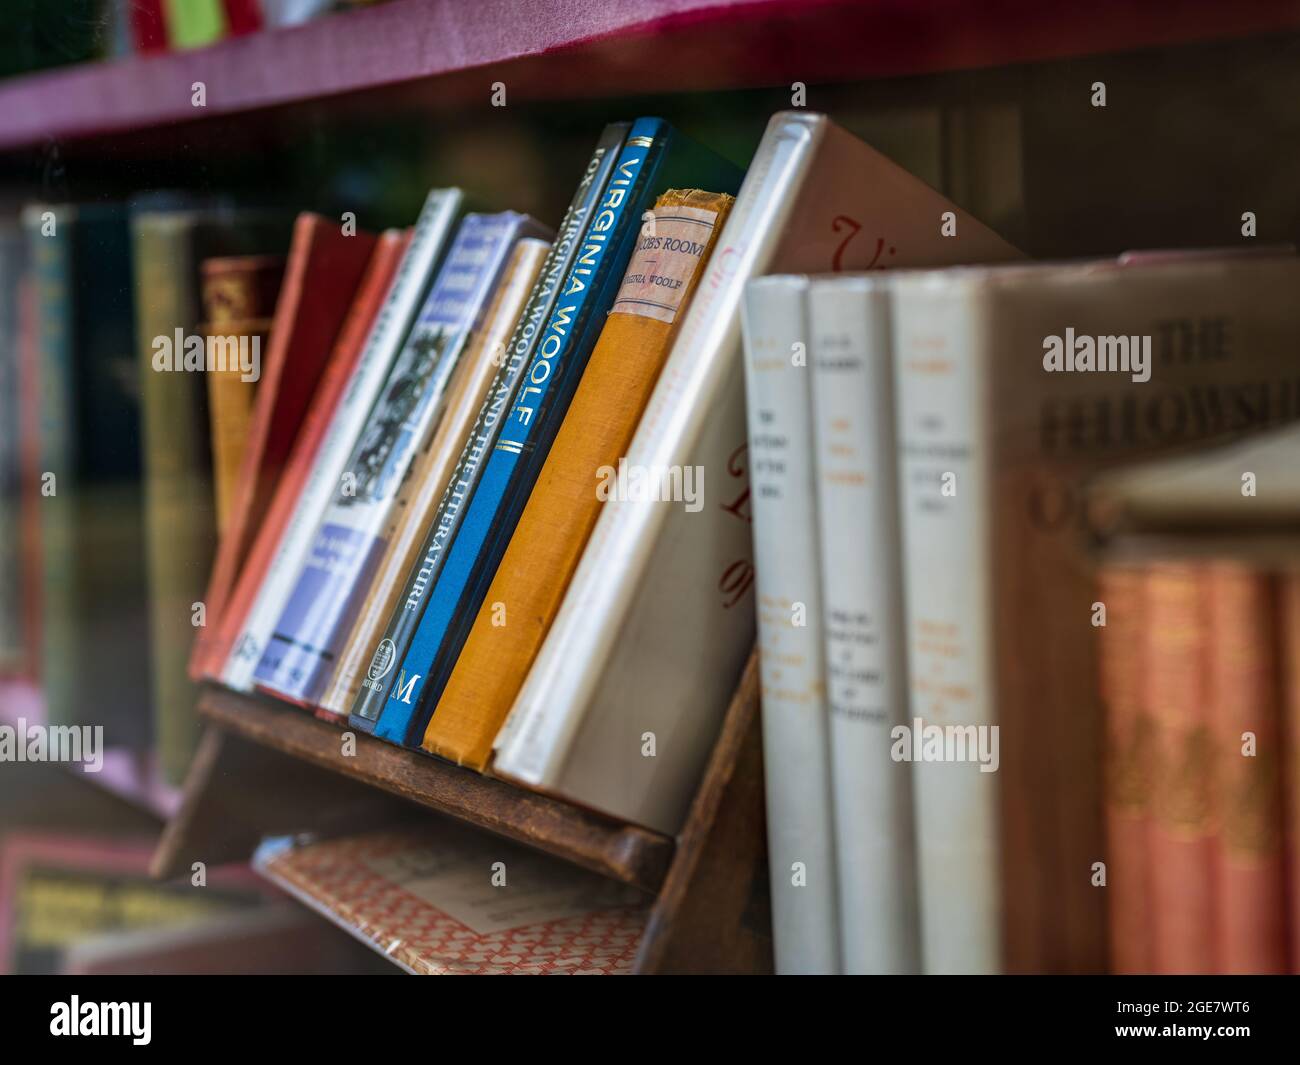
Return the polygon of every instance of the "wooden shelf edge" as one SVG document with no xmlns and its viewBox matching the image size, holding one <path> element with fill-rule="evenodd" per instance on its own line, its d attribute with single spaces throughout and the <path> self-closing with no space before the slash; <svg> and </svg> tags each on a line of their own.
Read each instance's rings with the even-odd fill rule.
<svg viewBox="0 0 1300 1065">
<path fill-rule="evenodd" d="M 650 830 L 614 820 L 591 811 L 356 733 L 356 753 L 346 757 L 342 752 L 343 731 L 296 708 L 209 685 L 200 697 L 199 714 L 218 728 L 502 836 L 535 847 L 606 876 L 656 894 L 661 887 L 674 854 L 675 840 Z"/>
<path fill-rule="evenodd" d="M 0 86 L 0 151 L 41 145 L 51 140 L 118 135 L 369 91 L 426 85 L 443 106 L 487 106 L 493 81 L 503 80 L 515 101 L 818 83 L 954 71 L 1250 36 L 1300 27 L 1300 8 L 1288 0 L 1146 0 L 1092 0 L 1088 3 L 1005 0 L 993 6 L 962 0 L 645 0 L 633 5 L 584 0 L 531 4 L 523 14 L 516 0 L 394 0 L 372 8 L 324 17 L 304 25 L 236 37 L 199 50 L 96 63 L 18 77 Z M 194 82 L 205 85 L 206 101 L 201 109 L 191 103 Z"/>
</svg>

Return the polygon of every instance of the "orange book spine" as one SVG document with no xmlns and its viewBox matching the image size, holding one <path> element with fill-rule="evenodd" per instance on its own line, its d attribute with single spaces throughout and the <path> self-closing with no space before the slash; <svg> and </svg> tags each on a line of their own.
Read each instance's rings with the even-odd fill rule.
<svg viewBox="0 0 1300 1065">
<path fill-rule="evenodd" d="M 422 552 L 426 533 L 434 518 L 464 441 L 472 431 L 512 333 L 544 263 L 549 243 L 527 238 L 518 243 L 483 320 L 483 325 L 460 361 L 443 416 L 422 455 L 413 462 L 400 489 L 390 522 L 382 537 L 387 546 L 317 713 L 326 720 L 346 717 L 358 697 L 362 678 L 405 589 L 405 579 Z"/>
<path fill-rule="evenodd" d="M 669 351 L 674 330 L 730 209 L 732 197 L 695 190 L 670 190 L 657 199 L 652 233 L 642 232 L 597 345 L 445 689 L 425 731 L 422 747 L 432 753 L 479 770 L 486 766 L 497 731 L 503 723 L 553 619 L 599 513 L 601 472 L 615 467 L 631 439 Z"/>
<path fill-rule="evenodd" d="M 1149 973 L 1152 965 L 1151 927 L 1148 906 L 1148 862 L 1152 756 L 1152 728 L 1143 697 L 1145 601 L 1145 572 L 1138 567 L 1116 564 L 1102 567 L 1098 580 L 1098 599 L 1106 608 L 1106 624 L 1100 630 L 1100 692 L 1105 711 L 1106 752 L 1107 893 L 1111 971 L 1124 974 Z"/>
<path fill-rule="evenodd" d="M 380 308 L 409 239 L 409 231 L 387 231 L 380 236 L 332 350 L 265 517 L 258 528 L 242 569 L 228 577 L 234 583 L 213 624 L 201 630 L 190 663 L 190 675 L 195 680 L 218 677 L 277 547 L 280 534 L 290 516 L 335 409 L 362 351 L 373 320 Z M 219 576 L 214 570 L 213 584 Z"/>
<path fill-rule="evenodd" d="M 1278 587 L 1283 694 L 1282 701 L 1284 766 L 1282 776 L 1284 786 L 1289 940 L 1288 968 L 1291 973 L 1300 973 L 1300 570 L 1288 570 L 1278 576 Z"/>
<path fill-rule="evenodd" d="M 1155 760 L 1153 818 L 1150 834 L 1150 909 L 1152 920 L 1152 968 L 1157 973 L 1197 974 L 1214 972 L 1214 835 L 1211 776 L 1213 760 L 1206 673 L 1207 633 L 1207 596 L 1202 571 L 1196 566 L 1161 563 L 1152 566 L 1146 580 L 1147 625 L 1145 637 L 1147 706 L 1153 725 Z"/>
<path fill-rule="evenodd" d="M 1232 974 L 1285 972 L 1286 962 L 1286 909 L 1282 834 L 1281 737 L 1273 585 L 1267 575 L 1245 564 L 1217 561 L 1208 566 L 1209 616 L 1208 662 L 1212 735 L 1216 754 L 1214 770 L 1219 826 L 1215 886 L 1216 969 Z"/>
</svg>

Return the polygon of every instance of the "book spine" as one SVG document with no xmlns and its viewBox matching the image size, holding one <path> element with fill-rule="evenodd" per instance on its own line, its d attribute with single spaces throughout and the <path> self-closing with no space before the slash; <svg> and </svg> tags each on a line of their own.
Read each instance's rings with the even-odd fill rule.
<svg viewBox="0 0 1300 1065">
<path fill-rule="evenodd" d="M 200 629 L 190 658 L 189 675 L 195 680 L 219 677 L 252 603 L 314 461 L 315 455 L 363 350 L 372 324 L 390 289 L 392 279 L 410 241 L 409 231 L 390 230 L 381 235 L 323 372 L 264 519 L 257 531 L 242 567 L 234 574 L 230 557 L 223 558 L 225 537 L 219 545 L 217 559 L 210 576 L 207 596 L 208 624 Z"/>
<path fill-rule="evenodd" d="M 507 345 L 536 282 L 551 244 L 527 237 L 519 241 L 482 326 L 462 360 L 462 367 L 449 398 L 448 408 L 423 455 L 413 463 L 400 490 L 384 540 L 389 544 L 345 643 L 345 649 L 319 705 L 318 716 L 329 718 L 346 717 L 355 701 L 373 649 L 405 589 L 403 581 L 417 559 L 445 488 L 462 441 L 470 433 L 504 355 Z"/>
<path fill-rule="evenodd" d="M 684 559 L 699 559 L 700 570 L 664 583 L 664 596 L 681 593 L 710 599 L 703 633 L 684 626 L 686 639 L 733 639 L 737 657 L 747 655 L 753 643 L 753 626 L 732 622 L 733 615 L 748 613 L 748 591 L 752 572 L 744 397 L 739 312 L 744 281 L 766 270 L 814 160 L 826 120 L 802 115 L 774 117 L 749 167 L 730 216 L 627 452 L 627 461 L 646 469 L 697 467 L 728 474 L 722 505 L 701 515 L 683 514 L 673 564 L 680 573 Z M 603 674 L 610 672 L 626 617 L 655 558 L 654 545 L 676 509 L 610 500 L 605 502 L 562 604 L 498 738 L 494 772 L 533 786 L 556 788 Z M 655 704 L 666 709 L 734 691 L 735 678 L 709 661 L 710 668 L 681 682 L 679 700 L 656 692 Z M 620 581 L 608 581 L 609 572 L 619 572 Z"/>
<path fill-rule="evenodd" d="M 1152 919 L 1152 968 L 1164 974 L 1203 974 L 1215 971 L 1213 875 L 1215 843 L 1211 778 L 1213 758 L 1206 672 L 1208 616 L 1204 575 L 1196 566 L 1160 563 L 1152 565 L 1147 575 L 1146 698 L 1154 729 L 1155 775 L 1151 832 L 1149 909 Z"/>
<path fill-rule="evenodd" d="M 1289 973 L 1300 974 L 1300 570 L 1289 568 L 1278 574 L 1278 615 L 1280 632 L 1279 651 L 1282 663 L 1283 773 L 1285 812 L 1288 927 L 1289 931 Z"/>
<path fill-rule="evenodd" d="M 990 695 L 993 689 L 990 552 L 991 447 L 986 392 L 989 386 L 986 343 L 979 305 L 967 290 L 956 293 L 910 289 L 895 293 L 892 306 L 899 478 L 902 520 L 907 659 L 914 734 L 948 726 L 990 729 L 997 725 Z M 997 774 L 983 772 L 977 764 L 918 760 L 921 752 L 914 752 L 913 779 L 922 960 L 926 973 L 991 973 L 1001 970 L 1001 911 Z"/>
<path fill-rule="evenodd" d="M 607 189 L 522 378 L 509 414 L 504 418 L 473 495 L 449 547 L 399 672 L 407 678 L 400 697 L 392 692 L 374 731 L 392 742 L 417 744 L 472 620 L 578 384 L 639 227 L 642 210 L 650 205 L 650 186 L 667 151 L 672 129 L 659 119 L 640 119 L 634 124 L 614 166 Z"/>
<path fill-rule="evenodd" d="M 426 603 L 424 593 L 440 569 L 447 545 L 457 530 L 467 502 L 479 482 L 484 458 L 496 439 L 508 409 L 556 301 L 611 174 L 629 127 L 622 123 L 607 125 L 588 163 L 541 271 L 540 278 L 505 350 L 505 360 L 488 391 L 475 424 L 466 441 L 429 528 L 420 556 L 408 575 L 404 594 L 389 620 L 384 635 L 375 645 L 349 720 L 351 727 L 371 733 L 384 709 L 391 686 L 406 687 L 405 677 L 393 669 L 404 659 Z"/>
<path fill-rule="evenodd" d="M 1151 916 L 1148 909 L 1150 807 L 1152 778 L 1152 727 L 1143 696 L 1143 683 L 1147 667 L 1143 651 L 1148 623 L 1145 606 L 1145 575 L 1140 567 L 1115 563 L 1103 565 L 1098 573 L 1097 601 L 1105 607 L 1105 625 L 1099 629 L 1099 690 L 1105 714 L 1106 750 L 1106 818 L 1107 832 L 1106 885 L 1111 972 L 1137 975 L 1151 972 Z"/>
<path fill-rule="evenodd" d="M 840 969 L 836 864 L 822 633 L 822 613 L 810 380 L 806 354 L 808 344 L 807 279 L 776 276 L 749 282 L 742 314 L 759 647 L 769 859 L 776 969 L 780 974 L 837 973 Z"/>
<path fill-rule="evenodd" d="M 222 39 L 226 29 L 225 14 L 220 0 L 163 0 L 166 13 L 166 24 L 170 45 L 175 50 L 198 48 Z"/>
<path fill-rule="evenodd" d="M 129 6 L 132 35 L 135 51 L 141 54 L 163 52 L 167 50 L 167 31 L 164 14 L 164 0 L 131 0 Z"/>
<path fill-rule="evenodd" d="M 423 748 L 444 758 L 480 770 L 485 767 L 496 734 L 509 709 L 562 595 L 604 498 L 618 487 L 612 476 L 666 357 L 675 320 L 683 314 L 732 201 L 729 195 L 692 190 L 669 190 L 655 202 L 652 232 L 642 232 L 609 316 L 560 429 L 422 740 Z M 501 626 L 496 603 L 508 609 L 507 624 Z"/>
<path fill-rule="evenodd" d="M 902 594 L 894 401 L 888 288 L 860 278 L 813 282 L 808 295 L 813 438 L 815 443 L 817 520 L 820 535 L 823 636 L 843 965 L 848 974 L 917 972 L 919 963 L 910 765 L 892 757 L 895 730 L 906 723 L 908 694 Z"/>
<path fill-rule="evenodd" d="M 464 197 L 458 188 L 431 191 L 418 220 L 412 239 L 327 430 L 273 556 L 223 669 L 221 681 L 235 690 L 251 690 L 253 674 L 279 618 L 321 518 L 339 483 L 352 449 L 413 320 Z"/>
<path fill-rule="evenodd" d="M 398 489 L 411 463 L 442 411 L 448 385 L 466 342 L 527 220 L 524 216 L 508 212 L 496 215 L 469 214 L 463 221 L 446 258 L 346 465 L 344 477 L 322 519 L 297 579 L 254 674 L 254 684 L 294 701 L 315 702 L 340 651 L 344 625 L 353 617 L 386 544 L 381 535 Z"/>
<path fill-rule="evenodd" d="M 1287 914 L 1285 890 L 1280 700 L 1274 587 L 1268 575 L 1242 563 L 1216 561 L 1208 564 L 1208 668 L 1212 741 L 1215 754 L 1210 769 L 1219 830 L 1215 859 L 1215 971 L 1234 974 L 1285 973 L 1287 966 Z"/>
<path fill-rule="evenodd" d="M 40 676 L 48 725 L 75 724 L 77 689 L 74 673 L 66 664 L 80 661 L 77 615 L 79 578 L 75 501 L 78 488 L 75 467 L 78 425 L 74 389 L 74 326 L 72 315 L 73 230 L 77 214 L 71 209 L 36 206 L 25 209 L 23 218 L 35 290 L 35 338 L 39 361 L 40 416 L 39 435 L 39 518 L 42 548 L 41 594 L 42 644 Z"/>
<path fill-rule="evenodd" d="M 154 369 L 155 338 L 172 336 L 177 329 L 187 334 L 198 324 L 200 305 L 194 249 L 196 219 L 192 216 L 166 213 L 137 215 L 132 226 L 135 278 L 138 363 L 142 404 L 145 536 L 151 654 L 154 744 L 165 779 L 180 782 L 197 740 L 198 722 L 193 710 L 196 694 L 185 671 L 194 622 L 193 606 L 201 600 L 215 545 L 215 521 L 203 375 Z"/>
<path fill-rule="evenodd" d="M 22 580 L 25 550 L 22 533 L 21 383 L 19 329 L 19 308 L 22 282 L 24 235 L 20 229 L 7 222 L 0 222 L 0 676 L 21 672 L 26 662 L 25 646 L 28 635 L 24 631 Z"/>
</svg>

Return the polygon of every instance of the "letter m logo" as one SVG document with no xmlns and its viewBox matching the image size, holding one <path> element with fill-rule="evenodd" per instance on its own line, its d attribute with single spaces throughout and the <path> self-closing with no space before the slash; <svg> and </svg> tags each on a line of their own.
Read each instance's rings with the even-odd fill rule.
<svg viewBox="0 0 1300 1065">
<path fill-rule="evenodd" d="M 409 681 L 404 670 L 402 670 L 389 698 L 398 700 L 410 705 L 415 686 L 422 674 L 412 674 Z"/>
</svg>

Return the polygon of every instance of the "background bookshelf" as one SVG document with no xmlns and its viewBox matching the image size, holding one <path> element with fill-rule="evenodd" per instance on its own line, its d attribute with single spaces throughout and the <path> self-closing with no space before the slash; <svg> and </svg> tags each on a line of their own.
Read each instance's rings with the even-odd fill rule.
<svg viewBox="0 0 1300 1065">
<path fill-rule="evenodd" d="M 510 207 L 555 220 L 597 128 L 613 117 L 656 112 L 739 163 L 750 157 L 770 113 L 790 106 L 792 82 L 806 85 L 808 108 L 825 111 L 1038 258 L 1115 253 L 1129 247 L 1190 247 L 1231 242 L 1244 209 L 1257 212 L 1262 241 L 1300 241 L 1300 111 L 1300 3 L 1279 0 L 1067 3 L 869 0 L 650 0 L 631 6 L 584 0 L 529 5 L 527 19 L 508 1 L 396 0 L 376 7 L 218 43 L 198 51 L 75 66 L 0 82 L 0 183 L 16 199 L 109 199 L 155 188 L 178 188 L 336 214 L 351 209 L 368 228 L 407 223 L 431 185 L 462 184 L 488 209 Z M 755 670 L 752 661 L 740 683 L 685 830 L 670 838 L 358 736 L 355 757 L 340 754 L 341 731 L 287 707 L 208 687 L 198 709 L 208 727 L 183 794 L 160 785 L 149 759 L 125 758 L 92 782 L 169 821 L 154 858 L 155 873 L 173 875 L 192 862 L 247 858 L 260 836 L 364 819 L 396 799 L 536 848 L 651 894 L 655 899 L 638 960 L 639 971 L 766 971 L 772 966 L 764 903 L 763 801 Z M 0 720 L 37 714 L 40 694 L 28 683 L 0 685 Z M 1089 88 L 1099 80 L 1107 86 L 1107 107 L 1092 107 Z M 507 107 L 489 103 L 496 81 L 506 86 Z M 206 86 L 206 107 L 191 103 L 194 82 Z"/>
</svg>

